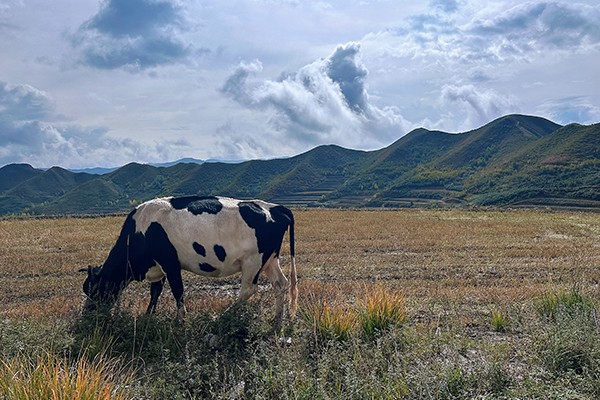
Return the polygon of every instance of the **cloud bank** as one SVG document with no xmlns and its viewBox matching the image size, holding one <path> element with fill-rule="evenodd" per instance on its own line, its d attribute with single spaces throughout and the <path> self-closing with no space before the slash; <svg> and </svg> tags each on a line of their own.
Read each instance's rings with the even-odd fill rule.
<svg viewBox="0 0 600 400">
<path fill-rule="evenodd" d="M 485 124 L 497 117 L 518 111 L 518 101 L 512 95 L 502 95 L 491 89 L 479 88 L 470 84 L 460 86 L 451 84 L 445 84 L 441 90 L 441 98 L 444 109 L 448 109 L 457 104 L 461 109 L 466 118 L 464 125 L 470 127 L 477 127 Z"/>
<path fill-rule="evenodd" d="M 465 23 L 458 22 L 453 13 L 458 7 L 456 2 L 438 0 L 432 2 L 433 10 L 442 12 L 416 15 L 409 18 L 406 24 L 367 35 L 364 40 L 381 54 L 397 58 L 410 57 L 417 59 L 436 57 L 442 60 L 469 63 L 485 63 L 491 66 L 498 62 L 531 61 L 537 58 L 545 51 L 564 51 L 573 53 L 589 51 L 591 47 L 600 47 L 600 5 L 595 6 L 559 2 L 529 1 L 504 10 L 486 9 L 475 15 Z"/>
<path fill-rule="evenodd" d="M 295 72 L 287 74 L 276 80 L 253 81 L 251 78 L 263 70 L 262 63 L 258 60 L 248 63 L 242 61 L 226 80 L 220 91 L 247 109 L 264 112 L 268 116 L 269 128 L 275 130 L 280 139 L 293 141 L 302 147 L 318 145 L 324 143 L 335 143 L 347 146 L 360 148 L 377 146 L 401 135 L 406 132 L 406 122 L 397 109 L 390 107 L 380 108 L 372 102 L 368 93 L 367 83 L 368 71 L 360 57 L 360 45 L 356 43 L 349 43 L 337 47 L 328 57 L 314 61 Z"/>
<path fill-rule="evenodd" d="M 131 69 L 142 69 L 179 62 L 185 59 L 190 53 L 190 45 L 186 44 L 180 36 L 180 31 L 185 30 L 185 20 L 182 9 L 175 3 L 167 0 L 104 0 L 97 14 L 80 26 L 76 33 L 72 35 L 72 44 L 81 53 L 81 62 L 88 66 L 100 69 L 114 69 L 124 67 Z"/>
<path fill-rule="evenodd" d="M 117 165 L 130 160 L 148 159 L 156 158 L 157 149 L 163 147 L 156 143 L 156 148 L 148 147 L 133 139 L 109 137 L 107 127 L 85 127 L 71 123 L 63 116 L 56 113 L 54 109 L 54 102 L 48 94 L 30 85 L 19 84 L 15 85 L 0 81 L 0 165 L 17 162 L 26 162 L 38 167 L 49 167 L 53 165 L 60 165 L 64 167 L 77 167 L 89 165 L 89 159 L 100 160 L 107 166 Z"/>
<path fill-rule="evenodd" d="M 466 32 L 474 38 L 485 38 L 487 54 L 502 60 L 514 57 L 519 58 L 535 57 L 540 52 L 547 50 L 581 51 L 600 43 L 600 26 L 598 22 L 600 15 L 600 6 L 573 5 L 568 3 L 550 2 L 526 2 L 505 11 L 496 16 L 478 19 L 466 26 Z"/>
<path fill-rule="evenodd" d="M 600 121 L 600 106 L 587 96 L 570 96 L 568 97 L 554 99 L 543 102 L 538 108 L 538 113 L 545 115 L 552 120 L 561 124 L 567 124 L 576 121 L 587 121 L 596 122 Z"/>
<path fill-rule="evenodd" d="M 0 41 L 0 49 L 6 56 L 0 64 L 0 162 L 25 161 L 41 166 L 56 164 L 79 166 L 120 164 L 131 161 L 161 161 L 188 156 L 203 158 L 261 158 L 296 154 L 321 144 L 333 143 L 352 148 L 369 149 L 384 147 L 417 126 L 457 132 L 473 129 L 507 113 L 536 114 L 559 123 L 592 123 L 600 121 L 597 66 L 600 61 L 600 4 L 592 0 L 561 1 L 545 0 L 516 1 L 434 0 L 396 4 L 388 1 L 318 2 L 243 0 L 234 2 L 165 0 L 99 0 L 95 2 L 56 1 L 50 6 L 38 2 L 7 0 L 0 3 L 0 33 L 10 40 Z"/>
<path fill-rule="evenodd" d="M 360 42 L 366 57 L 374 70 L 378 71 L 379 87 L 384 84 L 386 93 L 405 90 L 406 96 L 398 98 L 404 114 L 418 125 L 445 130 L 469 130 L 507 113 L 547 111 L 541 115 L 550 118 L 561 116 L 556 121 L 560 123 L 566 122 L 565 116 L 582 117 L 595 115 L 593 109 L 586 105 L 587 110 L 575 115 L 560 95 L 542 108 L 533 98 L 536 92 L 587 93 L 585 85 L 580 85 L 566 61 L 581 58 L 583 65 L 591 65 L 600 52 L 600 5 L 546 1 L 528 1 L 504 9 L 492 3 L 482 4 L 481 10 L 470 13 L 462 12 L 469 5 L 467 1 L 431 0 L 428 14 L 419 14 L 409 17 L 397 26 L 367 34 Z M 552 108 L 565 106 L 564 113 Z M 588 124 L 598 119 L 584 119 Z"/>
</svg>

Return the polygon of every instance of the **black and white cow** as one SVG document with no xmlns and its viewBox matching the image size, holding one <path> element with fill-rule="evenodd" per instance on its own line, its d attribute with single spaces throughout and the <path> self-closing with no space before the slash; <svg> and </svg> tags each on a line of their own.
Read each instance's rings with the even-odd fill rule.
<svg viewBox="0 0 600 400">
<path fill-rule="evenodd" d="M 116 243 L 101 267 L 89 267 L 83 270 L 89 272 L 82 288 L 88 297 L 84 308 L 89 311 L 102 304 L 112 307 L 125 287 L 133 280 L 141 281 L 145 279 L 151 282 L 151 299 L 147 311 L 153 313 L 166 278 L 176 301 L 180 318 L 185 313 L 184 294 L 181 271 L 186 270 L 200 275 L 212 277 L 223 277 L 241 272 L 241 287 L 238 301 L 246 301 L 256 292 L 259 273 L 264 273 L 276 291 L 277 318 L 281 320 L 285 295 L 289 286 L 290 314 L 295 312 L 297 296 L 297 280 L 294 253 L 294 216 L 286 207 L 258 200 L 246 201 L 222 197 L 207 197 L 190 196 L 158 198 L 141 204 L 127 216 Z M 290 283 L 281 270 L 279 263 L 279 256 L 284 236 L 289 227 L 291 260 Z"/>
</svg>

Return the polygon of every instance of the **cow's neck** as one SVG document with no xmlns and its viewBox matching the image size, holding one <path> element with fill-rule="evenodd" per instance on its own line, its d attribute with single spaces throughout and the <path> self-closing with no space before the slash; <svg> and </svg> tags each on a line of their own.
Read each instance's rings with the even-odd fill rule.
<svg viewBox="0 0 600 400">
<path fill-rule="evenodd" d="M 129 261 L 129 246 L 130 238 L 135 231 L 135 222 L 132 217 L 132 212 L 127 218 L 122 229 L 119 237 L 116 243 L 110 252 L 100 271 L 102 277 L 107 280 L 112 282 L 119 283 L 121 287 L 125 287 L 133 278 L 133 273 Z"/>
<path fill-rule="evenodd" d="M 100 271 L 102 278 L 112 282 L 118 283 L 124 286 L 132 280 L 132 275 L 128 260 L 126 249 L 118 248 L 118 243 L 110 252 Z"/>
</svg>

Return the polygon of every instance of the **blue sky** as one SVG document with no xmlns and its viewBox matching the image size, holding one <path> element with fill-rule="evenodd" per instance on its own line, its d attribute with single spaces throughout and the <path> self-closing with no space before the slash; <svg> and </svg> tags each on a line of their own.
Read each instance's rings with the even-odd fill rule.
<svg viewBox="0 0 600 400">
<path fill-rule="evenodd" d="M 197 1 L 187 0 L 1 0 L 0 13 L 0 165 L 22 161 L 41 168 L 56 165 L 73 168 L 120 165 L 129 162 L 162 162 L 184 157 L 234 159 L 291 156 L 321 144 L 336 144 L 355 149 L 382 148 L 417 127 L 455 132 L 471 130 L 509 112 L 538 115 L 562 124 L 600 122 L 600 6 L 597 1 L 474 1 L 470 0 L 392 1 L 325 1 L 307 2 L 296 0 Z"/>
</svg>

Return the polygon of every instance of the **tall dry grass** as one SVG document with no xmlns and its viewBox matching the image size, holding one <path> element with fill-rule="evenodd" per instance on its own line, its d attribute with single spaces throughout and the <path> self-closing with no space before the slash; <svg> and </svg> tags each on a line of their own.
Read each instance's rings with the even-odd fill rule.
<svg viewBox="0 0 600 400">
<path fill-rule="evenodd" d="M 403 297 L 399 293 L 393 292 L 380 285 L 377 285 L 369 288 L 365 297 L 357 300 L 358 306 L 359 321 L 363 332 L 368 338 L 372 338 L 391 327 L 404 323 L 407 318 L 407 308 Z"/>
<path fill-rule="evenodd" d="M 24 355 L 16 356 L 6 360 L 0 360 L 0 398 L 7 399 L 58 400 L 121 400 L 132 398 L 127 396 L 125 390 L 128 380 L 133 376 L 113 360 L 100 355 L 92 362 L 81 356 L 74 364 L 66 359 L 49 354 L 44 355 L 33 358 Z"/>
<path fill-rule="evenodd" d="M 118 234 L 123 218 L 115 217 L 93 219 L 83 218 L 34 219 L 13 220 L 9 219 L 0 220 L 0 315 L 15 317 L 53 318 L 57 316 L 66 316 L 77 312 L 83 300 L 81 288 L 84 277 L 76 270 L 90 264 L 100 264 L 103 260 Z"/>
</svg>

